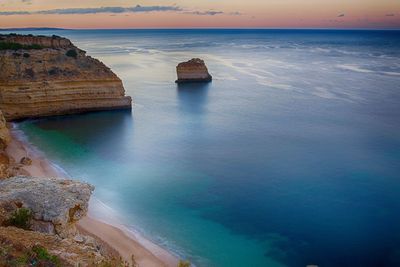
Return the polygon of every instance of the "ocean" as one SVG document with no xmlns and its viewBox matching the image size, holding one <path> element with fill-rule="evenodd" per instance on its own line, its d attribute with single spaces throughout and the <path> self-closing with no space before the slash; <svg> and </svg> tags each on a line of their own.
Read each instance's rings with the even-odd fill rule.
<svg viewBox="0 0 400 267">
<path fill-rule="evenodd" d="M 400 266 L 400 31 L 315 30 L 74 30 L 29 32 L 43 34 L 56 34 L 70 38 L 76 45 L 111 68 L 123 81 L 127 94 L 134 98 L 133 111 L 112 111 L 25 121 L 17 124 L 30 142 L 74 178 L 92 183 L 97 187 L 93 196 L 111 210 L 114 218 L 160 245 L 199 266 L 235 267 L 250 266 L 304 266 L 312 264 L 325 267 L 348 266 Z M 209 84 L 175 84 L 177 64 L 195 57 L 203 58 L 215 80 Z"/>
</svg>

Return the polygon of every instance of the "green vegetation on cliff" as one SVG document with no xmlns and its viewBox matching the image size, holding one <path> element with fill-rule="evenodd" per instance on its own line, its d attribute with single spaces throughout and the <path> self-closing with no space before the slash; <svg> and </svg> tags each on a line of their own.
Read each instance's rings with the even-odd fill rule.
<svg viewBox="0 0 400 267">
<path fill-rule="evenodd" d="M 24 229 L 29 229 L 30 225 L 30 222 L 32 218 L 32 214 L 30 210 L 22 207 L 17 209 L 8 220 L 6 223 L 7 226 L 13 226 Z"/>
<path fill-rule="evenodd" d="M 45 48 L 41 46 L 36 44 L 30 45 L 24 45 L 19 43 L 7 42 L 0 42 L 0 50 L 16 50 L 23 49 L 27 50 L 38 49 L 42 49 Z"/>
</svg>

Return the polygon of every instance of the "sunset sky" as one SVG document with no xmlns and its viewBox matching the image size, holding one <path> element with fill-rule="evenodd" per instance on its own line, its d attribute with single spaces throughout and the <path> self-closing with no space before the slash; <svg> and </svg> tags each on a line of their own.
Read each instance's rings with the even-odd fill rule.
<svg viewBox="0 0 400 267">
<path fill-rule="evenodd" d="M 19 27 L 50 27 L 73 28 L 210 28 L 381 28 L 400 29 L 400 0 L 241 0 L 144 0 L 140 1 L 130 0 L 70 0 L 66 1 L 44 0 L 0 0 L 0 28 Z"/>
</svg>

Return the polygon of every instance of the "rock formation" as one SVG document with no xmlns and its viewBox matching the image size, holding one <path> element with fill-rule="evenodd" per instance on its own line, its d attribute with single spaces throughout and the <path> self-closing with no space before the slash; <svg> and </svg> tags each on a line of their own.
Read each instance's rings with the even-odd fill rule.
<svg viewBox="0 0 400 267">
<path fill-rule="evenodd" d="M 42 36 L 24 35 L 10 34 L 8 35 L 0 35 L 0 42 L 16 43 L 19 44 L 27 46 L 37 45 L 38 46 L 48 48 L 55 48 L 53 49 L 61 48 L 65 48 L 72 47 L 73 45 L 69 39 L 61 37 L 55 35 L 51 36 Z"/>
<path fill-rule="evenodd" d="M 20 164 L 27 166 L 33 165 L 32 164 L 32 159 L 31 159 L 28 157 L 22 157 L 20 161 Z"/>
<path fill-rule="evenodd" d="M 79 266 L 125 266 L 114 252 L 107 248 L 96 243 L 98 242 L 86 236 L 83 242 L 77 242 L 71 238 L 62 239 L 58 236 L 35 232 L 12 227 L 0 227 L 0 266 L 66 266 L 70 267 Z M 41 247 L 52 256 L 57 258 L 57 264 L 55 264 L 43 255 L 39 255 L 39 258 L 42 258 L 42 262 L 38 261 L 38 256 L 31 252 L 33 247 Z"/>
<path fill-rule="evenodd" d="M 11 136 L 8 128 L 7 127 L 5 119 L 1 110 L 0 111 L 0 150 L 4 150 L 6 146 L 7 146 L 11 139 Z"/>
<path fill-rule="evenodd" d="M 9 177 L 10 173 L 9 166 L 10 168 L 10 160 L 8 156 L 5 152 L 5 150 L 7 146 L 11 140 L 11 136 L 8 128 L 7 127 L 5 119 L 1 111 L 0 112 L 0 179 L 6 178 Z"/>
<path fill-rule="evenodd" d="M 0 35 L 0 108 L 7 120 L 11 120 L 35 117 L 68 114 L 98 110 L 131 108 L 131 98 L 125 95 L 122 82 L 111 70 L 98 60 L 86 55 L 86 52 L 75 47 L 68 39 L 55 36 L 50 37 L 23 35 Z"/>
<path fill-rule="evenodd" d="M 85 183 L 69 180 L 65 180 L 57 178 L 40 178 L 19 176 L 3 180 L 0 180 L 0 207 L 2 207 L 3 213 L 12 212 L 18 208 L 23 207 L 29 209 L 32 213 L 33 217 L 31 229 L 52 234 L 56 234 L 62 237 L 67 237 L 76 234 L 75 223 L 87 213 L 88 206 L 88 202 L 94 187 Z M 3 215 L 3 218 L 8 216 Z"/>
<path fill-rule="evenodd" d="M 212 81 L 212 77 L 209 73 L 204 61 L 198 58 L 194 58 L 186 62 L 179 63 L 176 69 L 177 69 L 177 74 L 178 80 L 177 78 L 176 83 L 200 82 L 208 82 Z"/>
</svg>

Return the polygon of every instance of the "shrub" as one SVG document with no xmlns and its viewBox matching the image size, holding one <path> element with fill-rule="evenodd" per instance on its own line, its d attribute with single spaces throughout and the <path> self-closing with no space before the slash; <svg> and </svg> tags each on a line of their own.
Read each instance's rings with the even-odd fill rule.
<svg viewBox="0 0 400 267">
<path fill-rule="evenodd" d="M 45 48 L 41 46 L 36 44 L 30 45 L 23 45 L 19 43 L 7 42 L 0 42 L 0 50 L 15 50 L 24 49 L 28 50 L 33 49 L 42 49 Z"/>
<path fill-rule="evenodd" d="M 25 58 L 29 58 L 30 56 L 30 54 L 28 53 L 24 53 L 23 56 Z"/>
<path fill-rule="evenodd" d="M 39 245 L 37 245 L 26 247 L 21 243 L 12 241 L 6 237 L 0 237 L 0 266 L 7 266 L 14 267 L 18 266 L 55 267 L 62 266 L 62 260 L 56 256 L 49 253 L 47 249 Z M 97 266 L 95 265 L 89 265 L 92 266 Z M 115 265 L 110 266 L 114 267 Z"/>
<path fill-rule="evenodd" d="M 190 267 L 191 265 L 192 264 L 188 261 L 180 260 L 178 264 L 178 267 Z"/>
<path fill-rule="evenodd" d="M 30 210 L 22 207 L 23 208 L 18 208 L 11 216 L 6 223 L 6 225 L 11 226 L 13 226 L 24 229 L 29 229 L 30 225 L 30 222 L 32 218 L 32 214 Z"/>
<path fill-rule="evenodd" d="M 78 55 L 75 49 L 71 49 L 66 52 L 66 56 L 75 58 L 76 59 Z"/>
<path fill-rule="evenodd" d="M 60 266 L 60 261 L 58 257 L 49 253 L 46 248 L 36 245 L 32 247 L 32 253 L 33 251 L 36 255 L 36 258 L 39 260 L 49 261 L 56 265 L 56 266 Z"/>
</svg>

